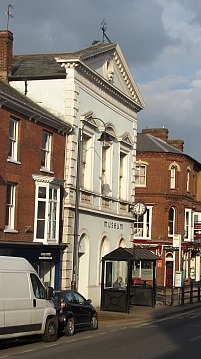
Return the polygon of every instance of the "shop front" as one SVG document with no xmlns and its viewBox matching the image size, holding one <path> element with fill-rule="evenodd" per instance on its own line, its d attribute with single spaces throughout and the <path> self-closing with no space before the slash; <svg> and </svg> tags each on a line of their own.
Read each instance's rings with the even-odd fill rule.
<svg viewBox="0 0 201 359">
<path fill-rule="evenodd" d="M 46 287 L 51 286 L 56 290 L 60 290 L 60 267 L 61 263 L 62 253 L 66 246 L 62 245 L 45 245 L 37 243 L 27 243 L 5 242 L 0 242 L 0 256 L 4 256 L 23 257 L 27 259 L 32 265 L 35 269 L 42 281 Z"/>
</svg>

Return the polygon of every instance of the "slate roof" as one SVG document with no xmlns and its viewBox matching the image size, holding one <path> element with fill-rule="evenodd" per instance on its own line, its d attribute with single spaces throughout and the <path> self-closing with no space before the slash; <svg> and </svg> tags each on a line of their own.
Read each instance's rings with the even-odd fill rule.
<svg viewBox="0 0 201 359">
<path fill-rule="evenodd" d="M 15 110 L 22 114 L 25 114 L 26 116 L 30 116 L 30 114 L 35 114 L 40 117 L 40 122 L 44 122 L 43 118 L 50 121 L 49 125 L 54 127 L 60 129 L 70 130 L 71 126 L 71 125 L 54 115 L 44 108 L 31 100 L 29 98 L 22 94 L 11 86 L 0 80 L 0 98 L 5 99 L 6 103 L 5 104 L 7 107 Z"/>
<path fill-rule="evenodd" d="M 137 135 L 137 152 L 159 152 L 180 154 L 184 154 L 185 153 L 181 151 L 170 145 L 164 141 L 160 139 L 149 134 L 139 133 Z"/>
<path fill-rule="evenodd" d="M 130 248 L 126 248 L 120 247 L 109 253 L 102 258 L 105 260 L 150 260 L 154 261 L 158 259 L 159 259 L 159 257 L 147 249 L 138 247 Z"/>
<path fill-rule="evenodd" d="M 74 59 L 84 61 L 88 58 L 97 54 L 102 53 L 104 48 L 108 51 L 116 46 L 116 44 L 101 43 L 99 44 L 76 52 L 68 53 L 40 54 L 20 55 L 13 55 L 12 73 L 10 79 L 14 77 L 25 78 L 47 77 L 50 78 L 66 78 L 66 73 L 65 68 L 61 67 L 61 63 L 56 62 L 56 58 L 68 59 L 70 60 Z"/>
</svg>

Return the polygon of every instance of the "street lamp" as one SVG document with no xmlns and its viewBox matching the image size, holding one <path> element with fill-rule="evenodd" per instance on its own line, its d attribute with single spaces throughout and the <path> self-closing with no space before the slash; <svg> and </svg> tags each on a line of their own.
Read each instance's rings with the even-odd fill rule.
<svg viewBox="0 0 201 359">
<path fill-rule="evenodd" d="M 79 262 L 78 253 L 78 247 L 79 239 L 78 241 L 79 233 L 79 202 L 80 184 L 81 156 L 82 152 L 83 134 L 85 123 L 89 123 L 92 120 L 98 121 L 102 123 L 104 127 L 104 131 L 101 132 L 101 137 L 97 140 L 101 142 L 100 143 L 102 147 L 108 147 L 110 146 L 112 142 L 112 138 L 111 137 L 107 131 L 107 127 L 105 123 L 102 119 L 95 117 L 88 117 L 90 118 L 85 118 L 82 120 L 82 126 L 78 128 L 78 139 L 77 146 L 78 144 L 77 153 L 77 169 L 76 178 L 75 201 L 75 206 L 74 229 L 74 234 L 73 257 L 73 266 L 71 286 L 72 291 L 77 289 L 78 269 Z"/>
</svg>

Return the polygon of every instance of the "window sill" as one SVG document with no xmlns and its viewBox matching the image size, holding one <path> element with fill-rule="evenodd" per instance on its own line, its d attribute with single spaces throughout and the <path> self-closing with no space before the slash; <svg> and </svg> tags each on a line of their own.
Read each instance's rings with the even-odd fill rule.
<svg viewBox="0 0 201 359">
<path fill-rule="evenodd" d="M 18 230 L 16 230 L 9 228 L 11 229 L 4 229 L 4 233 L 18 233 Z"/>
<path fill-rule="evenodd" d="M 7 158 L 7 162 L 9 162 L 19 165 L 21 165 L 21 162 L 16 160 L 12 158 Z"/>
<path fill-rule="evenodd" d="M 48 168 L 42 167 L 41 166 L 40 171 L 43 172 L 50 174 L 54 174 L 54 172 L 47 169 Z"/>
<path fill-rule="evenodd" d="M 43 239 L 34 238 L 33 241 L 33 242 L 42 243 L 44 245 L 48 245 L 46 246 L 51 245 L 59 245 L 59 241 L 57 240 L 51 240 L 53 241 L 49 240 Z"/>
</svg>

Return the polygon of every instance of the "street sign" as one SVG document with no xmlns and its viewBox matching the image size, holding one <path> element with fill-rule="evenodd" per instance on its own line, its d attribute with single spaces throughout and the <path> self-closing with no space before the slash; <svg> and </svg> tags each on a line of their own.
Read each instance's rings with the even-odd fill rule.
<svg viewBox="0 0 201 359">
<path fill-rule="evenodd" d="M 176 271 L 175 274 L 175 287 L 182 287 L 183 285 L 183 284 L 182 281 L 183 283 L 182 276 L 182 271 Z"/>
<path fill-rule="evenodd" d="M 177 234 L 176 233 L 173 237 L 173 247 L 175 247 L 180 248 L 181 244 L 181 235 Z"/>
</svg>

